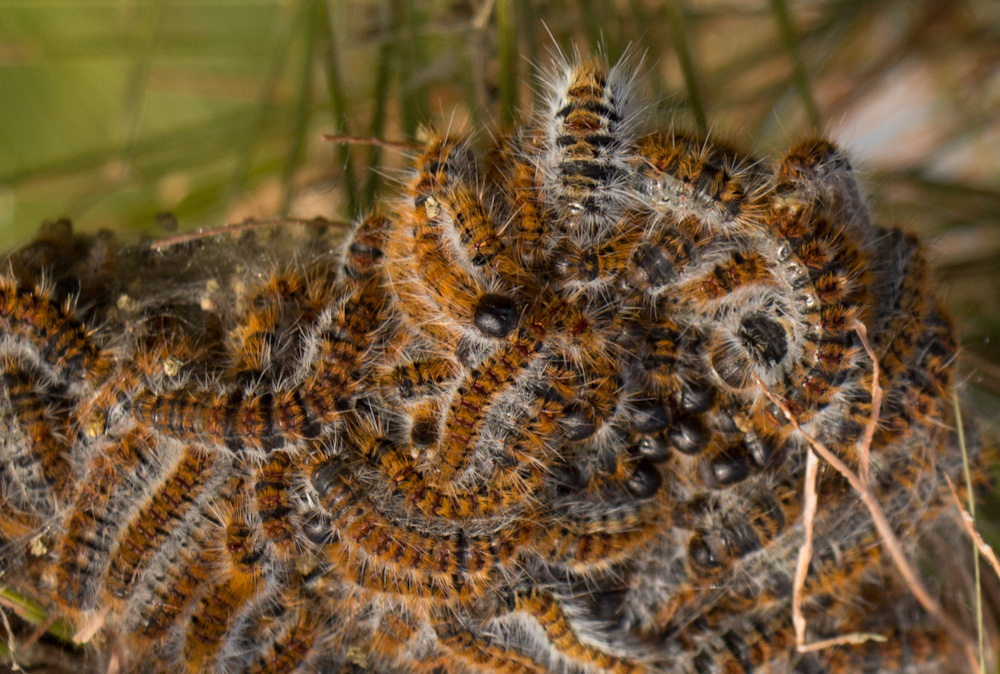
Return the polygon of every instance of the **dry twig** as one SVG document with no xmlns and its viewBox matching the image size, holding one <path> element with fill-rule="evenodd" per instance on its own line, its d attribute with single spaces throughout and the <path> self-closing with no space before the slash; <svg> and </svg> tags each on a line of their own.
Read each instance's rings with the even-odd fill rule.
<svg viewBox="0 0 1000 674">
<path fill-rule="evenodd" d="M 969 512 L 962 504 L 958 492 L 949 476 L 945 475 L 947 483 L 960 514 L 960 520 L 963 528 L 981 555 L 985 558 L 1000 579 L 1000 563 L 995 552 L 990 545 L 986 543 L 979 532 L 975 529 L 973 516 Z"/>
<path fill-rule="evenodd" d="M 396 149 L 408 151 L 420 149 L 424 145 L 403 141 L 391 141 L 374 138 L 358 136 L 324 134 L 323 139 L 340 144 L 374 146 L 389 149 Z"/>
<path fill-rule="evenodd" d="M 287 225 L 305 225 L 326 227 L 331 226 L 348 227 L 349 223 L 318 218 L 313 219 L 281 218 L 272 220 L 266 220 L 250 219 L 240 223 L 228 224 L 218 228 L 206 229 L 159 239 L 149 244 L 150 249 L 160 252 L 168 248 L 187 243 L 213 237 L 240 234 L 255 230 L 272 228 Z"/>
<path fill-rule="evenodd" d="M 873 368 L 871 392 L 872 400 L 872 409 L 859 450 L 859 476 L 864 485 L 869 486 L 870 470 L 870 452 L 880 415 L 883 396 L 883 390 L 880 383 L 881 370 L 880 363 L 868 339 L 866 326 L 859 321 L 855 321 L 853 327 L 861 340 L 862 344 L 872 363 Z"/>
<path fill-rule="evenodd" d="M 25 649 L 29 648 L 33 645 L 43 636 L 49 631 L 58 619 L 54 613 L 48 616 L 36 629 L 25 642 L 22 647 Z"/>
<path fill-rule="evenodd" d="M 974 668 L 976 661 L 973 641 L 957 623 L 946 614 L 938 602 L 931 596 L 903 551 L 901 543 L 868 483 L 867 474 L 863 477 L 854 471 L 819 440 L 805 432 L 785 402 L 778 397 L 755 373 L 751 372 L 754 379 L 771 402 L 777 406 L 792 425 L 811 446 L 813 450 L 847 480 L 867 508 L 884 546 L 913 595 L 921 605 L 956 641 L 964 646 L 968 657 Z M 876 403 L 881 403 L 881 390 L 876 376 L 873 382 L 872 396 L 873 400 L 872 413 L 864 438 L 868 442 L 859 447 L 859 465 L 866 473 L 869 463 L 871 450 L 869 432 L 874 436 L 874 427 L 878 420 L 879 409 Z M 865 327 L 856 321 L 853 326 L 858 333 L 866 350 L 875 363 L 873 371 L 878 372 L 876 359 L 867 338 Z M 817 646 L 800 642 L 798 628 L 796 627 L 797 644 L 800 651 L 804 649 L 814 650 Z M 852 643 L 858 635 L 849 635 Z M 804 624 L 802 630 L 802 641 L 804 641 Z M 801 606 L 798 610 L 801 618 Z M 801 589 L 798 594 L 801 600 Z"/>
<path fill-rule="evenodd" d="M 0 608 L 0 618 L 2 621 L 7 634 L 7 647 L 11 671 L 21 671 L 21 669 L 15 658 L 15 652 L 16 648 L 13 631 L 5 611 Z"/>
<path fill-rule="evenodd" d="M 804 587 L 812 554 L 813 530 L 814 521 L 817 508 L 817 493 L 818 459 L 816 453 L 810 450 L 807 456 L 805 477 L 803 519 L 805 538 L 799 550 L 793 589 L 793 624 L 795 632 L 797 646 L 802 649 L 804 645 L 807 625 L 802 609 Z"/>
</svg>

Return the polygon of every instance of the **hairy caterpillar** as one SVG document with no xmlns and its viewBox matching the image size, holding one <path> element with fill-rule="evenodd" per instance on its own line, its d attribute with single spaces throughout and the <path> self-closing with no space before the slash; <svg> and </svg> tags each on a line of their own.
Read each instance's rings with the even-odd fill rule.
<svg viewBox="0 0 1000 674">
<path fill-rule="evenodd" d="M 561 63 L 544 79 L 548 101 L 532 121 L 499 138 L 482 165 L 469 138 L 437 133 L 420 150 L 400 199 L 359 222 L 338 251 L 278 261 L 254 248 L 229 269 L 217 244 L 179 245 L 150 262 L 165 288 L 149 288 L 121 250 L 120 284 L 137 289 L 121 307 L 107 296 L 83 315 L 42 281 L 48 268 L 0 278 L 3 440 L 0 444 L 0 531 L 5 582 L 83 628 L 128 671 L 547 672 L 958 671 L 960 648 L 905 594 L 850 487 L 827 474 L 822 482 L 814 567 L 806 592 L 813 640 L 855 631 L 878 632 L 886 641 L 800 654 L 791 639 L 790 580 L 803 535 L 800 493 L 808 444 L 763 393 L 761 382 L 785 402 L 800 425 L 852 466 L 872 407 L 873 366 L 851 326 L 860 321 L 877 347 L 886 402 L 872 446 L 872 476 L 887 514 L 916 555 L 918 535 L 940 531 L 948 477 L 961 470 L 948 400 L 954 387 L 955 336 L 928 280 L 919 242 L 873 224 L 843 153 L 824 139 L 806 140 L 770 166 L 707 139 L 645 128 L 633 101 L 631 67 L 592 59 Z M 191 301 L 211 286 L 213 302 Z"/>
</svg>

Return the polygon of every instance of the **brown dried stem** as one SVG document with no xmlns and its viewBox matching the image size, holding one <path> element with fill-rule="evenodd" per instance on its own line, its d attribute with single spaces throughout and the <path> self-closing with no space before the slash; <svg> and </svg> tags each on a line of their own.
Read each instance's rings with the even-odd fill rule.
<svg viewBox="0 0 1000 674">
<path fill-rule="evenodd" d="M 817 493 L 818 459 L 816 453 L 810 450 L 807 455 L 804 494 L 803 522 L 805 531 L 805 538 L 799 550 L 793 589 L 793 623 L 797 644 L 801 650 L 805 643 L 807 623 L 802 610 L 804 588 L 809 566 L 812 556 L 813 528 L 817 505 Z"/>
<path fill-rule="evenodd" d="M 859 450 L 859 478 L 868 487 L 870 475 L 870 452 L 880 415 L 883 396 L 883 390 L 880 384 L 881 366 L 868 339 L 866 326 L 861 321 L 854 321 L 853 327 L 859 336 L 860 340 L 872 363 L 873 370 L 871 391 L 872 403 L 872 409 Z"/>
<path fill-rule="evenodd" d="M 818 458 L 816 452 L 809 450 L 807 457 L 804 492 L 803 524 L 805 533 L 804 540 L 799 549 L 793 587 L 793 596 L 792 611 L 797 650 L 801 653 L 816 651 L 840 645 L 856 645 L 871 641 L 886 641 L 885 635 L 871 633 L 851 633 L 828 639 L 811 642 L 806 642 L 807 623 L 802 608 L 804 596 L 804 588 L 812 555 L 814 528 L 814 522 L 818 504 L 817 489 L 818 467 Z M 766 386 L 758 380 L 758 384 L 768 393 Z"/>
<path fill-rule="evenodd" d="M 857 632 L 853 633 L 849 633 L 836 637 L 822 640 L 799 644 L 797 642 L 797 651 L 801 653 L 813 652 L 837 646 L 848 645 L 860 645 L 870 641 L 879 642 L 883 642 L 887 641 L 887 636 L 878 633 Z"/>
<path fill-rule="evenodd" d="M 964 530 L 974 544 L 979 553 L 983 556 L 993 569 L 999 579 L 1000 577 L 1000 563 L 995 552 L 990 545 L 986 543 L 974 526 L 974 519 L 967 509 L 962 505 L 960 497 L 954 484 L 950 477 L 945 475 L 947 483 L 960 514 L 960 520 Z"/>
<path fill-rule="evenodd" d="M 13 632 L 5 610 L 0 609 L 0 620 L 1 618 L 7 635 L 7 648 L 11 671 L 22 671 L 15 657 L 16 646 Z"/>
<path fill-rule="evenodd" d="M 324 134 L 323 139 L 340 144 L 373 146 L 391 149 L 396 149 L 409 151 L 423 148 L 422 144 L 413 143 L 405 141 L 392 141 L 360 136 Z"/>
<path fill-rule="evenodd" d="M 58 618 L 54 613 L 49 615 L 43 623 L 41 623 L 29 637 L 22 646 L 23 650 L 29 648 L 37 642 L 40 638 L 46 634 L 55 623 Z"/>
<path fill-rule="evenodd" d="M 867 474 L 863 478 L 817 439 L 804 431 L 786 403 L 775 394 L 755 373 L 750 373 L 769 400 L 777 406 L 792 425 L 811 446 L 814 451 L 844 477 L 860 498 L 868 510 L 885 548 L 913 595 L 921 605 L 956 641 L 964 646 L 971 661 L 975 667 L 974 642 L 956 622 L 946 614 L 938 602 L 931 596 L 904 552 L 901 543 L 868 483 Z M 882 401 L 877 377 L 873 380 L 872 395 L 873 400 L 872 417 L 859 450 L 859 464 L 866 471 L 870 461 L 871 441 L 868 431 L 874 436 L 874 426 L 877 422 L 879 410 L 875 405 Z M 864 328 L 858 321 L 853 324 L 870 356 L 876 362 Z M 799 641 L 799 632 L 796 626 L 797 641 L 800 651 L 810 646 Z M 792 597 L 801 599 L 801 589 Z M 804 641 L 804 624 L 802 630 L 802 641 Z M 801 618 L 801 605 L 797 610 Z"/>
<path fill-rule="evenodd" d="M 150 249 L 160 252 L 168 248 L 183 244 L 208 238 L 241 234 L 255 230 L 271 228 L 287 225 L 336 226 L 347 227 L 349 223 L 318 218 L 314 219 L 280 218 L 282 219 L 266 220 L 250 219 L 240 223 L 228 224 L 217 228 L 205 229 L 160 239 L 149 244 Z"/>
</svg>

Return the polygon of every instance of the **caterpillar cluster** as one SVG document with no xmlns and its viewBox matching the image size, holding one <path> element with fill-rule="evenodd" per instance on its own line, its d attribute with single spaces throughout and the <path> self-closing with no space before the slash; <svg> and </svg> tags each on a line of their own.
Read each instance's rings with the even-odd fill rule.
<svg viewBox="0 0 1000 674">
<path fill-rule="evenodd" d="M 288 261 L 267 245 L 246 256 L 233 243 L 204 240 L 156 254 L 53 231 L 12 258 L 0 282 L 0 490 L 1 579 L 81 629 L 121 671 L 535 673 L 951 671 L 958 648 L 918 607 L 890 563 L 857 494 L 831 470 L 821 470 L 812 564 L 803 594 L 810 641 L 856 632 L 880 633 L 885 640 L 797 653 L 790 590 L 799 546 L 807 432 L 853 467 L 872 408 L 874 369 L 855 328 L 864 325 L 879 360 L 884 400 L 871 450 L 871 483 L 909 555 L 937 528 L 947 503 L 943 478 L 962 472 L 951 407 L 956 345 L 950 321 L 933 293 L 922 246 L 910 236 L 873 224 L 844 154 L 824 139 L 802 141 L 773 166 L 705 138 L 643 129 L 628 67 L 591 60 L 561 64 L 546 81 L 548 101 L 530 122 L 504 135 L 481 157 L 467 135 L 430 134 L 395 202 L 358 222 L 337 253 L 324 238 L 312 238 Z M 765 394 L 765 387 L 797 417 L 799 432 Z"/>
</svg>

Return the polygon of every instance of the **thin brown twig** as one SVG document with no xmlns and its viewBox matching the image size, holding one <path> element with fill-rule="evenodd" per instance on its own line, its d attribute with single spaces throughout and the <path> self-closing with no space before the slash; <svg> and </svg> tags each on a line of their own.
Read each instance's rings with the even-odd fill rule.
<svg viewBox="0 0 1000 674">
<path fill-rule="evenodd" d="M 973 641 L 957 623 L 946 614 L 938 602 L 931 596 L 906 556 L 900 542 L 873 492 L 868 484 L 820 441 L 804 431 L 786 403 L 777 396 L 754 372 L 750 373 L 769 400 L 779 408 L 792 426 L 812 446 L 813 450 L 847 480 L 867 508 L 884 546 L 913 595 L 925 610 L 959 643 L 965 646 L 966 652 L 974 668 L 976 660 Z M 858 448 L 861 454 L 870 453 L 870 446 Z"/>
<path fill-rule="evenodd" d="M 792 617 L 797 650 L 801 653 L 812 652 L 840 645 L 856 645 L 871 641 L 886 641 L 885 635 L 871 633 L 850 633 L 827 639 L 806 643 L 807 622 L 802 609 L 804 597 L 804 588 L 812 555 L 814 531 L 814 522 L 818 504 L 817 488 L 818 468 L 818 458 L 816 453 L 810 449 L 807 455 L 804 492 L 803 522 L 804 528 L 804 540 L 799 549 L 793 587 Z"/>
<path fill-rule="evenodd" d="M 860 645 L 870 641 L 879 642 L 884 642 L 888 640 L 884 634 L 863 632 L 847 633 L 837 637 L 797 645 L 798 652 L 802 653 L 813 652 L 837 646 L 846 645 Z"/>
<path fill-rule="evenodd" d="M 793 623 L 797 645 L 801 649 L 805 642 L 807 623 L 802 610 L 804 587 L 812 554 L 813 530 L 818 501 L 817 496 L 818 458 L 815 452 L 809 450 L 807 457 L 805 477 L 803 520 L 805 532 L 805 538 L 799 550 L 793 588 Z"/>
<path fill-rule="evenodd" d="M 326 140 L 336 143 L 375 146 L 390 149 L 413 150 L 421 148 L 421 144 L 404 141 L 392 141 L 375 138 L 345 135 L 325 134 L 322 137 Z"/>
<path fill-rule="evenodd" d="M 883 396 L 883 390 L 880 384 L 881 369 L 879 360 L 876 356 L 867 336 L 867 328 L 861 321 L 854 321 L 852 327 L 857 333 L 864 348 L 872 362 L 873 367 L 871 392 L 872 402 L 872 409 L 859 450 L 859 476 L 865 485 L 869 485 L 870 471 L 870 452 L 880 415 Z"/>
<path fill-rule="evenodd" d="M 278 227 L 286 225 L 340 226 L 345 227 L 350 225 L 346 222 L 330 220 L 319 218 L 313 219 L 281 218 L 279 219 L 267 220 L 249 219 L 243 222 L 230 224 L 215 228 L 199 230 L 164 238 L 154 241 L 149 244 L 150 249 L 159 252 L 171 247 L 212 237 L 242 234 L 249 231 Z"/>
<path fill-rule="evenodd" d="M 871 633 L 851 633 L 828 639 L 811 642 L 806 642 L 807 623 L 802 610 L 805 583 L 812 554 L 814 523 L 818 502 L 817 492 L 818 460 L 816 453 L 810 450 L 807 455 L 803 517 L 805 533 L 804 541 L 799 550 L 793 589 L 793 621 L 797 650 L 801 653 L 817 651 L 840 645 L 856 645 L 871 641 L 886 641 L 885 635 Z"/>
<path fill-rule="evenodd" d="M 998 578 L 1000 578 L 1000 563 L 995 552 L 990 545 L 986 543 L 974 526 L 974 518 L 962 504 L 956 488 L 953 482 L 949 476 L 945 475 L 945 478 L 960 514 L 960 519 L 963 527 L 966 533 L 973 542 L 979 552 L 986 560 L 996 573 Z"/>
<path fill-rule="evenodd" d="M 26 649 L 31 647 L 35 643 L 43 636 L 45 635 L 57 620 L 57 616 L 53 613 L 48 616 L 45 621 L 43 621 L 22 645 L 22 649 Z"/>
<path fill-rule="evenodd" d="M 7 647 L 11 671 L 22 671 L 16 660 L 15 656 L 16 646 L 13 632 L 5 610 L 0 610 L 0 618 L 2 621 L 7 634 Z"/>
</svg>

